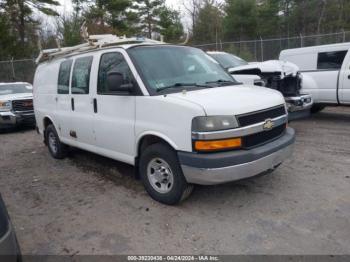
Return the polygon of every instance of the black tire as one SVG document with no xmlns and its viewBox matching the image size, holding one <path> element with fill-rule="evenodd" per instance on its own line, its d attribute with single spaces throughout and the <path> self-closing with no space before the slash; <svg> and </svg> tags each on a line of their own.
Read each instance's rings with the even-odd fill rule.
<svg viewBox="0 0 350 262">
<path fill-rule="evenodd" d="M 314 114 L 318 113 L 325 109 L 325 106 L 321 105 L 313 105 L 311 109 L 311 113 Z"/>
<path fill-rule="evenodd" d="M 64 159 L 67 155 L 67 151 L 68 147 L 60 141 L 59 137 L 55 128 L 52 124 L 48 126 L 45 131 L 45 140 L 48 147 L 50 153 L 53 158 L 58 159 Z M 50 143 L 50 139 L 55 139 L 56 146 L 55 150 L 54 148 Z"/>
<path fill-rule="evenodd" d="M 175 205 L 179 203 L 189 197 L 193 190 L 193 185 L 188 184 L 184 176 L 178 160 L 176 152 L 173 149 L 166 145 L 161 143 L 157 143 L 149 146 L 141 153 L 139 165 L 139 169 L 140 177 L 148 194 L 155 200 L 161 203 L 168 205 Z M 149 178 L 148 173 L 149 166 L 155 159 L 159 159 L 164 160 L 171 170 L 173 181 L 170 191 L 165 193 L 160 193 L 153 187 Z"/>
</svg>

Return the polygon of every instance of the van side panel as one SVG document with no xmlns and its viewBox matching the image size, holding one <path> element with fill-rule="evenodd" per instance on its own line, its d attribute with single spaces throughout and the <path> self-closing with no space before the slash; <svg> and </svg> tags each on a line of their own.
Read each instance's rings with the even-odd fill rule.
<svg viewBox="0 0 350 262">
<path fill-rule="evenodd" d="M 56 110 L 56 106 L 57 84 L 58 78 L 59 62 L 54 62 L 52 63 L 47 63 L 39 65 L 37 69 L 35 74 L 33 86 L 34 86 L 33 90 L 35 115 L 39 132 L 43 134 L 44 126 L 43 122 L 45 117 L 49 117 L 55 123 L 55 118 L 54 114 Z"/>
</svg>

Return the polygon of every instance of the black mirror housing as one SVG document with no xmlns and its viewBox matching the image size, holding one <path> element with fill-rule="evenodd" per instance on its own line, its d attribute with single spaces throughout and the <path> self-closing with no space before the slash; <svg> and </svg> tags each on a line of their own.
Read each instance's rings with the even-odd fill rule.
<svg viewBox="0 0 350 262">
<path fill-rule="evenodd" d="M 124 83 L 124 75 L 118 72 L 109 72 L 107 76 L 107 87 L 109 92 L 116 92 L 131 93 L 133 89 L 133 85 L 131 83 L 127 84 Z"/>
</svg>

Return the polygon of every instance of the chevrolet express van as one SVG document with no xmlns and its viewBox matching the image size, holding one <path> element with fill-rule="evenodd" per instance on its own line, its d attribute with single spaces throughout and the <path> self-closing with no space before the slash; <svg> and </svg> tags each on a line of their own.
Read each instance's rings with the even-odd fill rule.
<svg viewBox="0 0 350 262">
<path fill-rule="evenodd" d="M 294 130 L 287 126 L 287 112 L 283 96 L 277 91 L 261 87 L 238 84 L 221 66 L 201 50 L 190 47 L 162 44 L 150 41 L 134 41 L 115 38 L 114 41 L 93 42 L 73 48 L 44 51 L 38 59 L 40 63 L 36 71 L 34 82 L 34 104 L 38 130 L 42 134 L 50 152 L 54 158 L 60 159 L 65 158 L 68 146 L 76 147 L 120 161 L 130 164 L 135 166 L 146 190 L 152 198 L 162 203 L 171 205 L 176 204 L 190 195 L 194 184 L 209 185 L 225 183 L 250 177 L 273 170 L 291 155 L 295 136 Z"/>
</svg>

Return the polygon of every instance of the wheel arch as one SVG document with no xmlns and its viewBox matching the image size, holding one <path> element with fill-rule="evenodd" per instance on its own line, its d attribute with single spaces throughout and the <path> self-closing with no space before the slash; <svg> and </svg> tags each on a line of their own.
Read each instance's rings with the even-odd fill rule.
<svg viewBox="0 0 350 262">
<path fill-rule="evenodd" d="M 49 124 L 50 126 L 50 124 L 54 125 L 55 129 L 56 127 L 56 125 L 52 118 L 49 116 L 44 116 L 42 121 L 43 127 L 43 131 L 45 131 Z"/>
<path fill-rule="evenodd" d="M 136 146 L 136 150 L 135 150 L 137 159 L 139 157 L 143 149 L 144 149 L 148 146 L 159 142 L 164 143 L 171 147 L 172 149 L 177 150 L 178 148 L 176 144 L 171 139 L 164 135 L 160 133 L 154 132 L 147 132 L 140 135 L 137 140 Z"/>
<path fill-rule="evenodd" d="M 169 138 L 167 136 L 157 132 L 145 132 L 140 135 L 136 141 L 135 156 L 135 178 L 139 178 L 138 168 L 139 164 L 139 161 L 142 150 L 151 145 L 157 143 L 163 143 L 167 145 L 176 151 L 178 148 L 176 144 Z"/>
<path fill-rule="evenodd" d="M 46 130 L 49 125 L 52 124 L 56 129 L 57 130 L 55 122 L 53 121 L 51 117 L 47 116 L 44 116 L 42 120 L 42 125 L 43 129 L 42 130 L 42 134 L 44 138 L 44 143 L 47 144 L 46 137 Z"/>
</svg>

